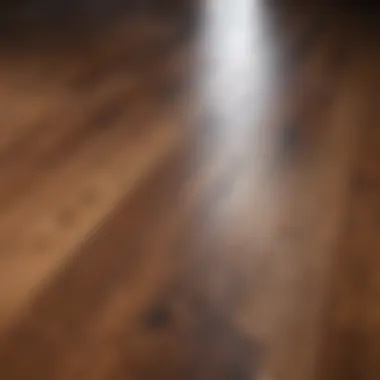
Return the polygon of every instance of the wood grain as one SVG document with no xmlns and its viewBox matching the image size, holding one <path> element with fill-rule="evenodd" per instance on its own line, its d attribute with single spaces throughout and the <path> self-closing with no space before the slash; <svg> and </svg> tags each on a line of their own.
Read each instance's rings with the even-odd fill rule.
<svg viewBox="0 0 380 380">
<path fill-rule="evenodd" d="M 379 379 L 380 343 L 378 288 L 379 216 L 378 168 L 380 115 L 378 97 L 380 53 L 373 13 L 345 11 L 338 6 L 236 0 L 233 6 L 225 1 L 209 1 L 192 6 L 170 3 L 131 7 L 111 18 L 118 6 L 110 4 L 104 19 L 88 3 L 75 15 L 98 14 L 76 39 L 63 28 L 58 36 L 3 34 L 10 44 L 2 47 L 0 109 L 0 376 L 4 380 L 118 380 L 133 379 L 244 380 Z"/>
</svg>

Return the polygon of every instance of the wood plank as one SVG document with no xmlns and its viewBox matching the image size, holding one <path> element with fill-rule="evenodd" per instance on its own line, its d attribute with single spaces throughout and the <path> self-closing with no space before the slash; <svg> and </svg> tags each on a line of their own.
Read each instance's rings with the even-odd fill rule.
<svg viewBox="0 0 380 380">
<path fill-rule="evenodd" d="M 9 74 L 7 85 L 10 89 L 18 71 L 33 79 L 28 90 L 19 84 L 7 104 L 19 104 L 26 113 L 20 117 L 12 107 L 2 114 L 5 125 L 1 135 L 0 177 L 4 185 L 0 190 L 0 378 L 11 380 L 121 380 L 127 379 L 249 380 L 376 379 L 380 376 L 378 303 L 377 170 L 380 113 L 377 102 L 379 51 L 371 24 L 361 24 L 365 19 L 353 14 L 326 13 L 323 5 L 280 4 L 238 0 L 231 6 L 220 0 L 201 4 L 194 39 L 174 38 L 181 15 L 127 20 L 82 42 L 83 49 L 45 51 L 46 56 L 31 55 L 30 60 L 17 61 L 17 55 L 1 64 L 1 75 Z M 27 66 L 34 61 L 47 66 L 45 82 L 39 68 Z"/>
</svg>

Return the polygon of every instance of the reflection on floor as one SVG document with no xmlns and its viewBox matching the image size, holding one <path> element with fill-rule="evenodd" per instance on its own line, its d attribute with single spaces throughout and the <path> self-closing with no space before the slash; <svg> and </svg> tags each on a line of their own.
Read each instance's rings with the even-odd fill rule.
<svg viewBox="0 0 380 380">
<path fill-rule="evenodd" d="M 16 20 L 40 20 L 51 13 L 35 6 L 12 8 L 7 14 L 8 26 L 3 28 L 0 69 L 0 377 L 7 380 L 146 380 L 153 379 L 224 380 L 262 379 L 273 380 L 380 379 L 379 225 L 380 221 L 380 105 L 378 100 L 380 52 L 374 14 L 318 6 L 246 0 L 207 0 L 195 7 L 155 7 L 108 5 L 82 2 L 75 29 L 66 28 L 70 12 L 53 28 L 54 18 L 35 33 L 19 27 Z"/>
</svg>

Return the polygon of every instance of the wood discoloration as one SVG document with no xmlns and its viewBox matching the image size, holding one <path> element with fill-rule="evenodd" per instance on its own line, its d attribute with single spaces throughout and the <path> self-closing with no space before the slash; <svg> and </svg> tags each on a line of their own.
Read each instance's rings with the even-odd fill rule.
<svg viewBox="0 0 380 380">
<path fill-rule="evenodd" d="M 43 2 L 29 7 L 35 14 L 9 6 L 0 38 L 7 40 L 0 66 L 0 317 L 0 378 L 7 380 L 333 380 L 378 380 L 380 376 L 379 231 L 380 221 L 379 132 L 380 114 L 377 100 L 380 56 L 375 25 L 365 13 L 341 12 L 338 5 L 329 7 L 323 3 L 234 1 L 233 7 L 222 1 L 202 2 L 188 0 L 86 2 L 56 2 L 41 10 Z M 26 20 L 26 31 L 40 19 L 40 28 L 29 36 L 14 21 Z M 72 19 L 74 28 L 66 34 L 63 20 Z"/>
</svg>

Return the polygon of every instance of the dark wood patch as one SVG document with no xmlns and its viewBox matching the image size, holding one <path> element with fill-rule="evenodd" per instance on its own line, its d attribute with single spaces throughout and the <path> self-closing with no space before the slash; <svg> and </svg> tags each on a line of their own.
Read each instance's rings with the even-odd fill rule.
<svg viewBox="0 0 380 380">
<path fill-rule="evenodd" d="M 149 330 L 158 330 L 167 327 L 172 323 L 173 319 L 173 314 L 171 308 L 166 302 L 162 302 L 155 305 L 146 312 L 141 318 L 141 323 L 143 327 Z"/>
<path fill-rule="evenodd" d="M 289 154 L 289 153 L 297 151 L 300 147 L 302 143 L 302 126 L 295 122 L 291 122 L 281 131 L 280 143 L 281 145 L 280 150 L 285 154 Z"/>
<path fill-rule="evenodd" d="M 113 123 L 120 119 L 123 115 L 128 109 L 128 99 L 124 96 L 121 95 L 109 101 L 102 106 L 94 112 L 89 123 L 94 127 L 101 128 L 106 128 L 111 127 Z"/>
</svg>

